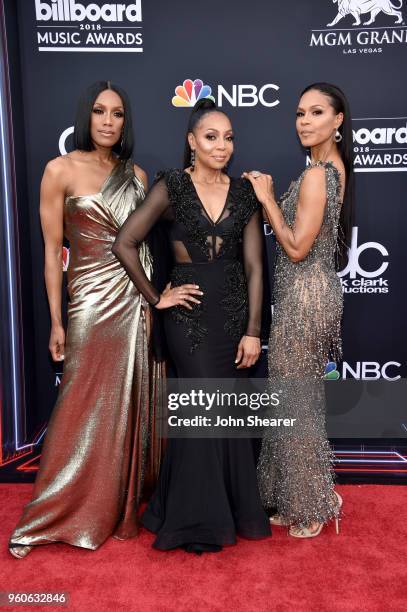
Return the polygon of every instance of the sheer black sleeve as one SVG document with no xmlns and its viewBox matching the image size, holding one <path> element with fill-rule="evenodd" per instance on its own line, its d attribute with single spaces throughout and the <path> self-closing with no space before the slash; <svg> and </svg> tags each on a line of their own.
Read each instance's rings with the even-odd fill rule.
<svg viewBox="0 0 407 612">
<path fill-rule="evenodd" d="M 261 324 L 263 289 L 263 226 L 260 208 L 257 208 L 244 228 L 243 233 L 243 259 L 248 289 L 249 314 L 246 332 L 246 335 L 260 338 L 261 332 Z"/>
<path fill-rule="evenodd" d="M 139 291 L 151 305 L 157 304 L 160 299 L 160 294 L 147 277 L 141 264 L 138 252 L 138 244 L 145 239 L 153 226 L 171 205 L 169 197 L 165 178 L 162 178 L 156 182 L 148 193 L 144 201 L 129 217 L 123 225 L 114 243 L 112 251 L 126 270 L 129 276 Z"/>
</svg>

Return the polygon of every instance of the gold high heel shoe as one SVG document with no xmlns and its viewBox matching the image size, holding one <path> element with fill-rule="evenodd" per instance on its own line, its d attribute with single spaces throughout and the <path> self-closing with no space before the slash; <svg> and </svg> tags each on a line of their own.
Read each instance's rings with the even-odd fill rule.
<svg viewBox="0 0 407 612">
<path fill-rule="evenodd" d="M 12 556 L 17 559 L 21 559 L 26 557 L 31 551 L 33 547 L 34 546 L 22 545 L 9 545 L 9 551 Z"/>
<path fill-rule="evenodd" d="M 307 527 L 298 527 L 293 525 L 289 528 L 288 533 L 290 536 L 303 539 L 317 537 L 321 533 L 324 523 L 317 523 L 318 527 L 314 530 Z"/>
<path fill-rule="evenodd" d="M 288 531 L 289 535 L 293 537 L 302 538 L 304 539 L 309 538 L 316 537 L 320 534 L 325 523 L 317 523 L 317 527 L 313 529 L 307 527 L 303 527 L 291 526 Z M 336 497 L 338 510 L 340 511 L 343 504 L 343 500 L 341 496 L 336 491 L 332 491 Z M 335 516 L 335 526 L 336 534 L 339 535 L 339 516 Z"/>
<path fill-rule="evenodd" d="M 269 521 L 272 525 L 279 526 L 287 526 L 287 523 L 284 518 L 280 515 L 276 513 L 276 514 L 273 515 L 269 517 Z"/>
<path fill-rule="evenodd" d="M 338 516 L 335 517 L 335 524 L 336 534 L 339 535 L 339 519 L 340 521 L 339 515 L 343 504 L 343 500 L 339 493 L 338 494 L 335 490 L 333 491 L 335 495 L 337 500 L 338 510 L 339 511 Z"/>
</svg>

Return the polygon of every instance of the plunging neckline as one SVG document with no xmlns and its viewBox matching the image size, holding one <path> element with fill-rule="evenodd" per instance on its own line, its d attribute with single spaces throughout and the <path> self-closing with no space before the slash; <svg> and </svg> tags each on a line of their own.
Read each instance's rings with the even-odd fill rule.
<svg viewBox="0 0 407 612">
<path fill-rule="evenodd" d="M 103 195 L 103 191 L 104 191 L 106 186 L 109 181 L 113 176 L 117 168 L 123 163 L 123 159 L 119 159 L 108 175 L 107 175 L 100 188 L 99 191 L 90 194 L 78 195 L 74 195 L 66 196 L 65 201 L 71 199 L 86 198 L 93 197 L 101 195 Z"/>
<path fill-rule="evenodd" d="M 205 216 L 212 225 L 216 226 L 220 221 L 227 206 L 232 182 L 232 180 L 229 176 L 229 183 L 224 204 L 221 211 L 219 215 L 215 221 L 211 218 L 204 205 L 193 181 L 190 173 L 184 170 L 184 174 L 188 176 L 193 188 L 200 205 L 203 211 Z"/>
</svg>

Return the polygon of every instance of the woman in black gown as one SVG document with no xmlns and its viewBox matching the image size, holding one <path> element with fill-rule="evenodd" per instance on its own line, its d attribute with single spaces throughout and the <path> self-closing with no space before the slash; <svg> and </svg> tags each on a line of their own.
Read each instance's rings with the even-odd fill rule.
<svg viewBox="0 0 407 612">
<path fill-rule="evenodd" d="M 229 118 L 207 99 L 195 104 L 188 126 L 184 169 L 161 172 L 142 205 L 130 216 L 117 237 L 113 250 L 124 266 L 138 289 L 154 307 L 164 311 L 164 323 L 168 347 L 179 378 L 234 378 L 243 376 L 259 357 L 262 296 L 262 226 L 260 209 L 249 181 L 228 177 L 223 171 L 233 153 L 233 133 Z M 236 543 L 236 534 L 253 539 L 270 535 L 270 525 L 260 502 L 251 439 L 169 439 L 157 488 L 143 516 L 143 524 L 157 535 L 153 547 L 163 550 L 179 547 L 196 552 L 221 550 L 221 546 Z M 170 282 L 161 295 L 147 279 L 137 254 L 137 247 L 159 219 L 165 222 L 174 257 Z"/>
</svg>

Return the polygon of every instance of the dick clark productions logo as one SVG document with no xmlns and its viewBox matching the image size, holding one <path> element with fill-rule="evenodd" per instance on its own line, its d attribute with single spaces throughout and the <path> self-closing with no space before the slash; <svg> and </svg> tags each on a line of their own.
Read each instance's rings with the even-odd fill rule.
<svg viewBox="0 0 407 612">
<path fill-rule="evenodd" d="M 338 272 L 344 293 L 361 294 L 387 294 L 389 291 L 389 281 L 382 276 L 389 266 L 389 262 L 385 259 L 375 270 L 367 270 L 362 267 L 360 260 L 362 253 L 369 251 L 377 251 L 383 258 L 388 257 L 389 254 L 386 248 L 380 243 L 371 241 L 358 245 L 358 227 L 353 227 L 351 246 L 348 253 L 348 263 L 342 271 Z"/>
</svg>

